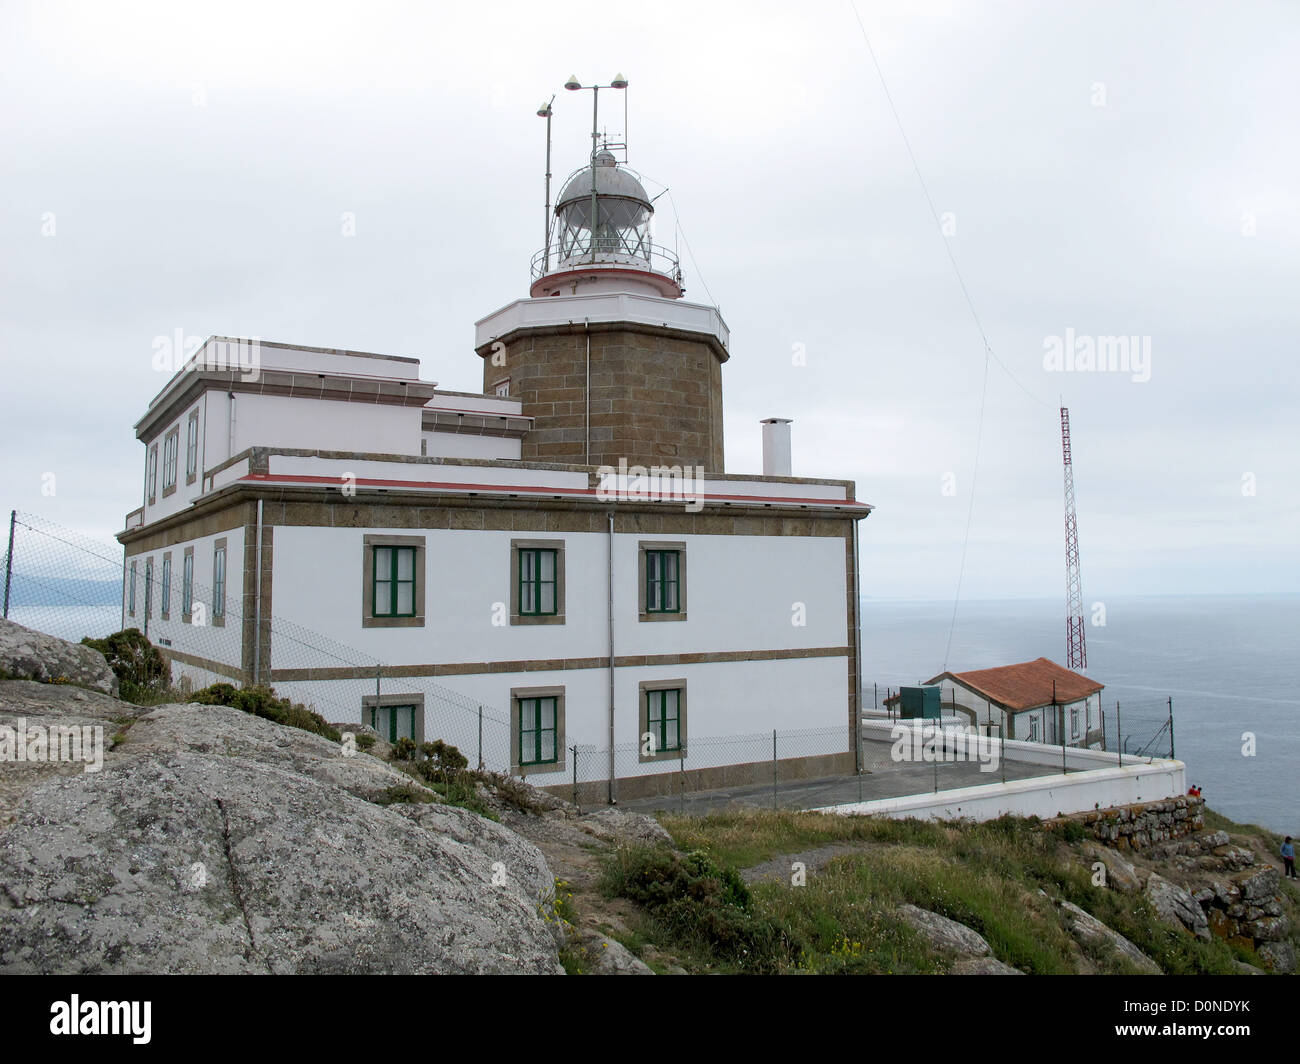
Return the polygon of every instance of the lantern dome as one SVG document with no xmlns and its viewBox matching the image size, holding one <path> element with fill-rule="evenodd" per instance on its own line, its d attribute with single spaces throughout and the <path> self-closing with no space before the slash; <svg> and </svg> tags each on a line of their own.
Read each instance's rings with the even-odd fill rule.
<svg viewBox="0 0 1300 1064">
<path fill-rule="evenodd" d="M 565 183 L 554 208 L 554 241 L 533 259 L 534 297 L 595 288 L 650 291 L 669 298 L 679 298 L 684 290 L 677 256 L 652 242 L 651 223 L 655 207 L 638 176 L 620 164 L 610 151 L 601 149 L 590 164 L 574 172 Z"/>
</svg>

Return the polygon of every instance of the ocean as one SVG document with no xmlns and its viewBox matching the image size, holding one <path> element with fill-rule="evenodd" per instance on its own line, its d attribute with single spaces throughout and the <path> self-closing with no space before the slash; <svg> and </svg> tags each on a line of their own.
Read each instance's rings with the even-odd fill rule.
<svg viewBox="0 0 1300 1064">
<path fill-rule="evenodd" d="M 1210 807 L 1235 820 L 1259 824 L 1281 833 L 1300 834 L 1300 689 L 1291 673 L 1300 658 L 1300 595 L 1141 597 L 1106 600 L 1105 625 L 1087 624 L 1087 676 L 1105 685 L 1103 700 L 1109 717 L 1118 699 L 1126 733 L 1141 730 L 1166 711 L 1166 699 L 1172 699 L 1175 755 L 1187 764 L 1189 783 L 1199 784 Z M 1042 656 L 1065 663 L 1064 600 L 963 601 L 959 607 L 947 668 L 956 672 L 1030 660 Z M 863 670 L 867 699 L 873 682 L 896 685 L 926 680 L 943 670 L 953 603 L 866 600 L 863 605 Z"/>
</svg>

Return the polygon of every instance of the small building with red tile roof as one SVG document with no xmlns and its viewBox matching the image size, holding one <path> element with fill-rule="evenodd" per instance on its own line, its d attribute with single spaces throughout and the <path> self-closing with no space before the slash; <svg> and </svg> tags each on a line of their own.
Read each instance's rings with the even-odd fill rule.
<svg viewBox="0 0 1300 1064">
<path fill-rule="evenodd" d="M 983 728 L 991 724 L 996 735 L 999 724 L 1005 727 L 1005 738 L 1061 744 L 1063 731 L 1065 745 L 1093 747 L 1103 743 L 1101 693 L 1105 685 L 1042 657 L 1028 662 L 964 672 L 945 671 L 925 682 L 941 686 L 943 709 L 963 713 Z"/>
</svg>

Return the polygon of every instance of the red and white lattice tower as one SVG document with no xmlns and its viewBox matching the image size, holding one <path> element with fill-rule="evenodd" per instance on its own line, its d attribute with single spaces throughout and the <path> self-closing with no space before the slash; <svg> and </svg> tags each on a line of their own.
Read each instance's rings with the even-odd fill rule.
<svg viewBox="0 0 1300 1064">
<path fill-rule="evenodd" d="M 1080 671 L 1087 666 L 1087 662 L 1079 550 L 1068 409 L 1062 406 L 1060 410 L 1064 466 L 1067 597 L 1067 667 Z"/>
</svg>

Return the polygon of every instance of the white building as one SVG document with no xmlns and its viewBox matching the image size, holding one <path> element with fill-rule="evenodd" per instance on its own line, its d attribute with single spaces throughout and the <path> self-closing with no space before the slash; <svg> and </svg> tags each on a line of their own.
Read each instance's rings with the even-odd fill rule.
<svg viewBox="0 0 1300 1064">
<path fill-rule="evenodd" d="M 997 734 L 1005 727 L 1005 738 L 1061 745 L 1091 748 L 1104 742 L 1101 699 L 1103 685 L 1042 657 L 1033 661 L 959 673 L 945 672 L 925 682 L 941 686 L 943 711 L 961 714 L 982 731 Z M 896 703 L 897 696 L 886 703 Z"/>
<path fill-rule="evenodd" d="M 124 626 L 143 627 L 191 682 L 266 683 L 326 714 L 422 740 L 449 737 L 433 706 L 436 691 L 455 691 L 510 725 L 485 739 L 485 760 L 556 786 L 570 780 L 569 749 L 641 744 L 632 760 L 587 758 L 581 773 L 626 796 L 657 792 L 683 766 L 695 787 L 748 781 L 771 762 L 749 745 L 704 740 L 796 728 L 843 728 L 826 751 L 785 760 L 783 776 L 854 770 L 859 692 L 857 522 L 869 513 L 849 482 L 791 477 L 788 421 L 765 422 L 763 475 L 726 472 L 722 458 L 721 366 L 730 355 L 730 335 L 715 306 L 685 302 L 678 263 L 649 239 L 650 202 L 635 175 L 603 152 L 568 181 L 555 209 L 558 244 L 536 259 L 531 293 L 478 322 L 475 347 L 484 369 L 484 393 L 447 392 L 420 377 L 417 359 L 214 336 L 172 377 L 134 427 L 146 453 L 141 505 L 125 519 Z M 375 663 L 384 663 L 378 696 Z"/>
</svg>

